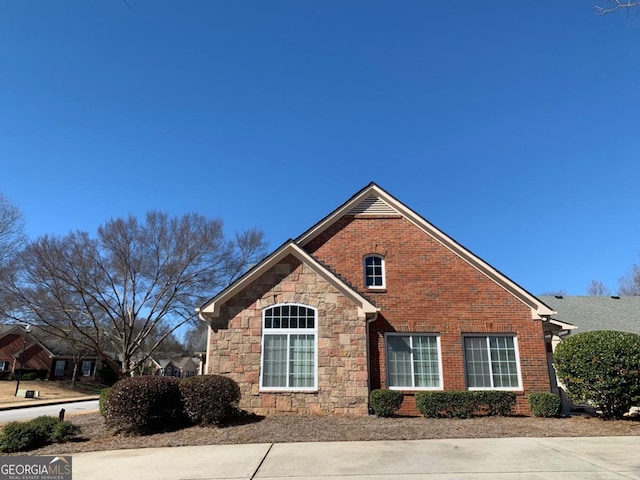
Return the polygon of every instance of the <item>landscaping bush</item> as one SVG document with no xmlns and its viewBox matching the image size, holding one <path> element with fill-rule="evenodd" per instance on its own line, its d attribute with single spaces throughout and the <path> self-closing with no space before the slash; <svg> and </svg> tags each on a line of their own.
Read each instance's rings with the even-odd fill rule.
<svg viewBox="0 0 640 480">
<path fill-rule="evenodd" d="M 80 431 L 79 427 L 66 421 L 59 422 L 57 418 L 53 417 L 42 416 L 33 419 L 27 422 L 11 422 L 4 427 L 0 436 L 0 451 L 7 453 L 33 450 L 50 443 L 60 443 L 72 440 Z"/>
<path fill-rule="evenodd" d="M 68 421 L 58 421 L 54 426 L 49 436 L 49 441 L 56 443 L 65 443 L 72 440 L 76 438 L 81 431 L 79 426 L 75 425 Z"/>
<path fill-rule="evenodd" d="M 225 424 L 239 412 L 237 406 L 241 396 L 239 386 L 235 381 L 227 377 L 219 375 L 200 375 L 183 380 L 180 384 L 182 399 L 185 411 L 189 421 L 194 424 L 207 425 L 211 424 L 218 425 Z"/>
<path fill-rule="evenodd" d="M 175 429 L 185 423 L 184 409 L 182 404 L 180 390 L 180 381 L 175 377 L 139 376 L 123 379 L 114 384 L 107 396 L 104 411 L 105 422 L 107 426 L 117 432 L 135 435 L 142 435 Z"/>
<path fill-rule="evenodd" d="M 558 377 L 564 385 L 570 398 L 576 402 L 592 404 L 608 418 L 618 418 L 628 411 L 634 401 L 640 394 L 640 335 L 625 332 L 609 331 L 591 331 L 570 336 L 559 344 L 554 353 L 554 361 Z"/>
<path fill-rule="evenodd" d="M 538 393 L 533 393 L 528 396 L 528 401 L 533 415 L 537 417 L 554 417 L 560 414 L 562 403 L 561 399 L 558 395 L 548 392 L 536 392 Z"/>
<path fill-rule="evenodd" d="M 370 396 L 370 405 L 375 416 L 380 417 L 390 417 L 395 411 L 399 409 L 403 401 L 404 396 L 401 391 L 376 389 L 371 391 Z"/>
<path fill-rule="evenodd" d="M 510 415 L 516 402 L 516 397 L 514 393 L 501 391 L 477 391 L 473 392 L 467 392 L 472 394 L 475 399 L 476 413 L 492 416 L 505 416 Z"/>
<path fill-rule="evenodd" d="M 511 392 L 495 391 L 439 391 L 435 392 L 416 392 L 416 407 L 423 416 L 430 418 L 442 417 L 449 418 L 469 418 L 475 415 L 509 415 L 515 403 L 515 394 Z"/>
<path fill-rule="evenodd" d="M 99 402 L 99 411 L 100 415 L 104 416 L 105 415 L 105 411 L 107 399 L 111 388 L 105 388 L 100 391 Z"/>
<path fill-rule="evenodd" d="M 46 437 L 41 436 L 38 430 L 32 424 L 23 422 L 11 422 L 5 425 L 0 436 L 0 451 L 7 453 L 26 451 L 41 447 L 46 444 Z"/>
</svg>

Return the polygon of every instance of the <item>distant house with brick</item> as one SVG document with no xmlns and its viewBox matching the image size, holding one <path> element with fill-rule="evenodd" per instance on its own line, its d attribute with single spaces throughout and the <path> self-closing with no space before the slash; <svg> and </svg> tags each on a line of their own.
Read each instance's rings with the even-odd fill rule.
<svg viewBox="0 0 640 480">
<path fill-rule="evenodd" d="M 551 338 L 560 336 L 567 326 L 551 319 L 554 310 L 445 234 L 373 182 L 294 240 L 287 241 L 258 264 L 199 308 L 200 317 L 210 325 L 205 373 L 223 374 L 237 381 L 243 394 L 240 407 L 263 415 L 276 413 L 368 415 L 368 396 L 371 389 L 396 389 L 406 393 L 401 413 L 416 414 L 414 393 L 424 390 L 509 390 L 517 395 L 517 413 L 530 413 L 526 397 L 531 392 L 547 392 L 556 387 L 549 362 Z"/>
<path fill-rule="evenodd" d="M 47 379 L 51 380 L 71 378 L 76 367 L 76 376 L 88 379 L 95 378 L 100 359 L 95 353 L 74 351 L 74 347 L 68 342 L 60 338 L 52 336 L 38 327 L 30 327 L 28 334 L 25 328 L 19 325 L 8 324 L 0 326 L 0 377 L 14 376 L 21 367 L 23 372 L 28 371 L 37 372 Z"/>
</svg>

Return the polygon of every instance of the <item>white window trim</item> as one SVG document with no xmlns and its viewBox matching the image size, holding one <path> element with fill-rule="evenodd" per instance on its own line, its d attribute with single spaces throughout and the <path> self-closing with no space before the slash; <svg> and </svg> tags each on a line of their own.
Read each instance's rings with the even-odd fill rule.
<svg viewBox="0 0 640 480">
<path fill-rule="evenodd" d="M 380 289 L 386 289 L 386 264 L 385 257 L 379 254 L 368 254 L 363 257 L 362 265 L 363 263 L 363 272 L 364 280 L 363 278 L 364 286 L 367 289 L 373 290 Z M 367 285 L 366 260 L 369 258 L 379 258 L 381 261 L 381 266 L 382 274 L 381 272 L 382 280 L 382 285 Z"/>
<path fill-rule="evenodd" d="M 523 391 L 523 384 L 521 375 L 520 358 L 517 335 L 513 334 L 468 334 L 463 336 L 463 352 L 465 375 L 465 382 L 467 382 L 467 389 L 471 391 Z M 518 387 L 469 387 L 468 384 L 467 370 L 466 351 L 464 340 L 466 338 L 484 338 L 486 341 L 486 347 L 489 354 L 489 364 L 491 383 L 494 383 L 491 356 L 491 352 L 489 340 L 491 338 L 495 338 L 498 337 L 509 337 L 513 338 L 514 344 L 514 351 L 516 359 L 516 366 L 518 382 Z"/>
<path fill-rule="evenodd" d="M 262 327 L 259 383 L 259 391 L 264 392 L 318 392 L 318 313 L 317 308 L 304 304 L 292 302 L 291 303 L 285 302 L 271 305 L 262 309 Z M 267 387 L 263 386 L 264 359 L 264 337 L 270 334 L 266 331 L 273 332 L 272 335 L 287 335 L 287 340 L 291 334 L 314 334 L 314 385 L 311 387 Z M 314 328 L 287 328 L 265 329 L 265 312 L 270 309 L 282 306 L 298 306 L 313 310 L 314 314 Z M 287 342 L 287 382 L 289 375 L 289 341 Z"/>
<path fill-rule="evenodd" d="M 10 365 L 8 361 L 0 361 L 0 371 L 3 372 L 9 371 L 9 367 Z"/>
<path fill-rule="evenodd" d="M 385 344 L 384 342 L 385 353 L 386 383 L 389 390 L 414 391 L 434 391 L 443 390 L 443 374 L 442 355 L 440 335 L 436 333 L 428 333 L 416 332 L 412 333 L 398 332 L 385 332 Z M 387 338 L 391 336 L 402 336 L 406 337 L 427 336 L 436 338 L 438 360 L 439 386 L 435 387 L 420 387 L 390 386 L 389 379 L 389 357 L 387 347 Z M 415 383 L 413 359 L 413 354 L 412 352 L 411 365 L 411 374 L 412 382 Z"/>
</svg>

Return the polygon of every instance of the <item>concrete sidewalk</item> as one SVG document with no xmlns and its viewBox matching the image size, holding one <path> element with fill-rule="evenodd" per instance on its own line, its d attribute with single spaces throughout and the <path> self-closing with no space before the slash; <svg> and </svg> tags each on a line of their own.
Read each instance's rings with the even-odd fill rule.
<svg viewBox="0 0 640 480">
<path fill-rule="evenodd" d="M 143 480 L 286 479 L 322 480 L 341 479 L 357 480 L 364 479 L 392 480 L 397 479 L 426 479 L 433 480 L 456 479 L 554 479 L 573 480 L 640 479 L 640 437 L 582 437 L 578 438 L 513 438 L 311 443 L 225 445 L 142 449 L 73 454 L 73 477 L 82 480 L 110 480 L 116 478 Z"/>
</svg>

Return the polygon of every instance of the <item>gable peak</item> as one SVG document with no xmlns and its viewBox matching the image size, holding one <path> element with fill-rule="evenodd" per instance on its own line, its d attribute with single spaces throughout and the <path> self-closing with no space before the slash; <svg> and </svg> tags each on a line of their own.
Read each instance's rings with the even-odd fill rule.
<svg viewBox="0 0 640 480">
<path fill-rule="evenodd" d="M 352 206 L 346 213 L 348 215 L 364 214 L 373 215 L 379 215 L 400 214 L 397 210 L 384 200 L 380 195 L 375 192 L 372 192 L 358 203 Z"/>
</svg>

